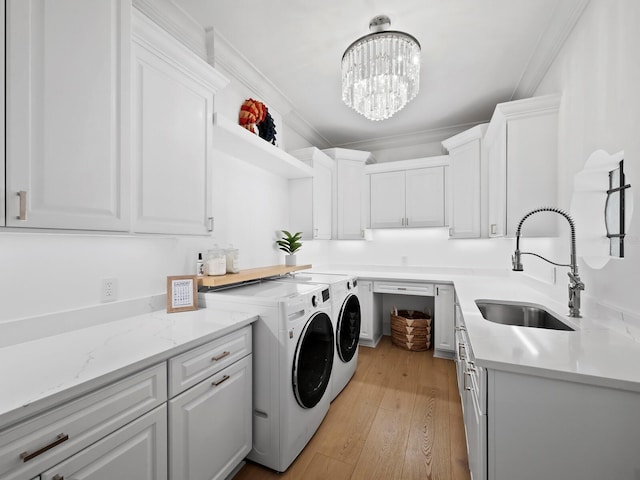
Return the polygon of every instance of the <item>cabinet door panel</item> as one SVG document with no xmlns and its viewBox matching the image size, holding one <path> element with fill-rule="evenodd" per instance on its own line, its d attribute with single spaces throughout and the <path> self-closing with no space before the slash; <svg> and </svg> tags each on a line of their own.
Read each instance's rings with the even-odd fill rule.
<svg viewBox="0 0 640 480">
<path fill-rule="evenodd" d="M 362 213 L 363 203 L 362 194 L 364 178 L 363 177 L 363 170 L 364 166 L 362 161 L 340 160 L 337 165 L 337 202 L 338 206 L 337 211 L 337 233 L 338 239 L 362 239 L 364 234 L 363 230 Z"/>
<path fill-rule="evenodd" d="M 467 143 L 451 151 L 450 156 L 453 194 L 451 196 L 451 226 L 450 235 L 455 238 L 479 238 L 481 234 L 480 229 L 481 204 L 480 191 L 480 172 L 481 150 L 480 139 Z"/>
<path fill-rule="evenodd" d="M 405 225 L 405 172 L 403 171 L 380 173 L 370 175 L 370 194 L 371 228 L 400 227 Z"/>
<path fill-rule="evenodd" d="M 134 159 L 135 167 L 136 203 L 133 229 L 138 232 L 163 233 L 207 234 L 208 230 L 208 215 L 211 196 L 209 177 L 211 173 L 211 141 L 213 93 L 207 88 L 154 53 L 135 44 L 134 101 Z"/>
<path fill-rule="evenodd" d="M 435 310 L 435 326 L 434 331 L 435 343 L 435 349 L 439 351 L 454 353 L 454 316 L 455 312 L 454 299 L 454 288 L 450 285 L 439 285 L 436 287 Z"/>
<path fill-rule="evenodd" d="M 252 448 L 252 355 L 248 355 L 220 372 L 169 401 L 169 417 L 170 425 L 169 450 L 171 459 L 170 478 L 174 480 L 223 479 L 239 464 Z"/>
<path fill-rule="evenodd" d="M 165 404 L 155 410 L 141 417 L 135 421 L 94 444 L 41 475 L 41 480 L 54 480 L 58 478 L 64 478 L 76 480 L 146 479 L 162 480 L 167 478 L 167 412 Z"/>
<path fill-rule="evenodd" d="M 331 239 L 332 233 L 332 191 L 333 173 L 331 168 L 318 162 L 314 164 L 313 193 L 313 221 L 314 225 L 313 238 L 318 239 Z"/>
<path fill-rule="evenodd" d="M 406 171 L 406 222 L 408 227 L 421 227 L 444 226 L 445 222 L 444 187 L 444 167 L 431 167 Z"/>
<path fill-rule="evenodd" d="M 487 146 L 487 153 L 489 168 L 489 237 L 505 236 L 506 232 L 506 213 L 507 191 L 506 177 L 507 145 L 507 127 L 505 123 L 501 128 L 497 138 L 492 144 Z"/>
<path fill-rule="evenodd" d="M 80 0 L 9 0 L 8 4 L 7 99 L 7 225 L 11 226 L 100 230 L 128 230 L 128 208 L 129 124 L 130 2 L 119 0 L 88 2 Z M 26 219 L 18 219 L 20 208 L 19 191 L 26 191 Z"/>
</svg>

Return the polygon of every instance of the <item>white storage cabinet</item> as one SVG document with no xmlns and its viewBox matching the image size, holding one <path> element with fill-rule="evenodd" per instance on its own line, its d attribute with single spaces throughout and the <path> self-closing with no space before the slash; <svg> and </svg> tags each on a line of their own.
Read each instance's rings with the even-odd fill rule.
<svg viewBox="0 0 640 480">
<path fill-rule="evenodd" d="M 335 173 L 335 161 L 314 146 L 289 153 L 313 168 L 313 177 L 293 179 L 289 179 L 289 198 L 290 216 L 289 229 L 293 232 L 302 232 L 304 240 L 319 239 L 332 239 L 333 186 Z"/>
<path fill-rule="evenodd" d="M 434 355 L 447 358 L 453 358 L 455 348 L 454 345 L 455 339 L 454 337 L 455 293 L 453 285 L 446 285 L 440 284 L 435 286 L 434 323 Z"/>
<path fill-rule="evenodd" d="M 560 95 L 548 95 L 533 98 L 503 103 L 497 105 L 484 138 L 489 170 L 488 186 L 489 194 L 488 203 L 489 237 L 514 236 L 519 222 L 525 214 L 539 207 L 557 205 L 558 111 L 560 100 Z M 523 232 L 524 236 L 554 236 L 557 231 L 557 215 L 537 215 L 528 222 Z"/>
<path fill-rule="evenodd" d="M 381 301 L 379 296 L 374 294 L 373 281 L 358 279 L 358 297 L 360 302 L 361 312 L 361 322 L 360 337 L 359 344 L 374 348 L 382 337 L 381 306 Z"/>
<path fill-rule="evenodd" d="M 170 360 L 169 365 L 170 378 L 169 386 L 172 397 L 169 401 L 169 438 L 170 478 L 174 480 L 225 479 L 252 449 L 252 382 L 251 327 L 246 327 L 240 330 Z"/>
<path fill-rule="evenodd" d="M 18 227 L 124 231 L 129 229 L 130 107 L 130 38 L 131 2 L 126 0 L 106 0 L 99 2 L 86 2 L 79 0 L 7 0 L 6 117 L 6 226 Z"/>
<path fill-rule="evenodd" d="M 481 232 L 482 219 L 486 210 L 483 206 L 481 191 L 482 180 L 483 138 L 486 132 L 487 124 L 483 124 L 472 128 L 442 142 L 443 147 L 449 151 L 449 183 L 451 191 L 449 197 L 449 237 L 454 238 L 479 238 L 487 235 Z"/>
<path fill-rule="evenodd" d="M 152 233 L 207 234 L 213 229 L 212 208 L 212 162 L 213 97 L 216 91 L 228 83 L 224 77 L 142 14 L 134 10 L 133 32 L 134 78 L 133 113 L 134 212 L 132 229 L 136 232 Z"/>
<path fill-rule="evenodd" d="M 366 194 L 364 170 L 365 164 L 371 156 L 369 152 L 335 148 L 322 151 L 336 162 L 336 189 L 335 226 L 336 238 L 340 240 L 364 239 L 364 231 L 366 224 Z"/>
<path fill-rule="evenodd" d="M 128 431 L 116 437 L 123 440 L 139 434 L 141 425 L 132 426 L 128 424 L 142 415 L 164 404 L 167 398 L 166 364 L 163 363 L 134 375 L 23 422 L 0 433 L 0 477 L 4 480 L 22 480 L 49 471 L 53 478 L 57 475 L 65 476 L 62 472 L 75 471 L 96 460 L 95 453 L 84 453 L 85 448 L 121 429 Z M 121 450 L 107 454 L 109 463 L 120 472 L 127 473 L 130 466 L 134 471 L 157 470 L 158 479 L 166 478 L 166 459 L 153 453 L 160 451 L 166 452 L 166 423 L 158 419 L 156 414 L 144 421 L 142 443 L 152 448 L 143 458 L 131 459 L 131 452 L 139 449 L 131 444 L 123 445 Z M 106 440 L 111 447 L 119 442 Z M 52 468 L 59 464 L 61 469 Z"/>
<path fill-rule="evenodd" d="M 446 202 L 446 167 L 448 160 L 447 155 L 431 158 L 392 162 L 367 166 L 364 170 L 368 177 L 369 193 L 369 228 L 396 228 L 437 227 L 446 225 L 447 217 L 445 208 Z"/>
</svg>

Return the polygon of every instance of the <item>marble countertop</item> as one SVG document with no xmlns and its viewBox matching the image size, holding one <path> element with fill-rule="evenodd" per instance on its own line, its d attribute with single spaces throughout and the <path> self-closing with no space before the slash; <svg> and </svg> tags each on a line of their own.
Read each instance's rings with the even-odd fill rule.
<svg viewBox="0 0 640 480">
<path fill-rule="evenodd" d="M 640 340 L 622 331 L 606 316 L 583 308 L 583 318 L 573 319 L 567 316 L 568 308 L 566 303 L 559 302 L 541 293 L 519 274 L 506 271 L 435 270 L 399 267 L 354 266 L 314 267 L 314 271 L 332 273 L 347 273 L 364 279 L 383 280 L 425 281 L 436 283 L 450 283 L 454 285 L 467 330 L 476 364 L 488 368 L 640 392 Z M 559 315 L 574 331 L 561 331 L 496 324 L 483 318 L 475 303 L 476 299 L 489 299 L 526 302 L 542 305 Z"/>
<path fill-rule="evenodd" d="M 163 310 L 154 311 L 31 340 L 0 348 L 0 429 L 16 422 L 143 369 L 164 361 L 171 357 L 250 324 L 256 320 L 256 316 L 244 313 L 235 313 L 203 308 L 195 311 L 168 314 Z"/>
</svg>

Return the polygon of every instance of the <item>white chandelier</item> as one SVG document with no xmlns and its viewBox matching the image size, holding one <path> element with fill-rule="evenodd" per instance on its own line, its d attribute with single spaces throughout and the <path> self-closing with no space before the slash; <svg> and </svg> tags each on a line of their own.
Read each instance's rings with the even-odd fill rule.
<svg viewBox="0 0 640 480">
<path fill-rule="evenodd" d="M 347 48 L 342 58 L 342 99 L 346 104 L 368 119 L 376 121 L 389 118 L 401 109 L 418 94 L 419 86 L 420 60 L 420 45 L 416 38 L 404 32 L 387 30 L 390 25 L 389 16 L 381 15 L 372 19 L 369 25 L 371 33 L 358 39 Z"/>
</svg>

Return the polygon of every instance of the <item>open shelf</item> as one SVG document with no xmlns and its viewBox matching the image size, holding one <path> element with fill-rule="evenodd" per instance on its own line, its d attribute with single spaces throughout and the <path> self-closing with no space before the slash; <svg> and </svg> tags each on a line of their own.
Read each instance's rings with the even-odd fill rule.
<svg viewBox="0 0 640 480">
<path fill-rule="evenodd" d="M 213 148 L 270 172 L 286 178 L 304 178 L 313 176 L 313 169 L 308 165 L 230 120 L 216 113 L 214 117 L 213 134 Z"/>
<path fill-rule="evenodd" d="M 282 275 L 293 272 L 312 268 L 311 264 L 306 265 L 292 266 L 279 265 L 264 267 L 242 270 L 237 273 L 229 273 L 225 275 L 215 276 L 205 276 L 199 278 L 199 285 L 211 287 L 215 287 L 227 285 L 276 276 Z"/>
</svg>

